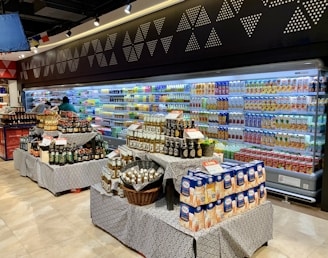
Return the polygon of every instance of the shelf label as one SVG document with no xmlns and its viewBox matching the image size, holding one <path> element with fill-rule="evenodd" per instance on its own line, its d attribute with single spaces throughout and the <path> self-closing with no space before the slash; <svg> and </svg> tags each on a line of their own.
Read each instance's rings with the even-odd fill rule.
<svg viewBox="0 0 328 258">
<path fill-rule="evenodd" d="M 176 119 L 181 118 L 182 118 L 183 112 L 184 111 L 173 110 L 175 111 L 172 111 L 164 117 L 167 119 L 176 120 Z"/>
<path fill-rule="evenodd" d="M 213 175 L 213 174 L 217 174 L 223 172 L 223 168 L 220 165 L 218 161 L 214 160 L 209 160 L 211 161 L 202 162 L 203 167 L 207 170 L 206 171 Z"/>
<path fill-rule="evenodd" d="M 131 124 L 128 128 L 128 130 L 130 130 L 134 131 L 140 128 L 141 124 L 142 123 L 133 123 L 135 124 Z"/>
<path fill-rule="evenodd" d="M 56 145 L 66 145 L 67 143 L 67 139 L 65 138 L 57 138 L 56 140 L 55 138 Z"/>
<path fill-rule="evenodd" d="M 203 139 L 204 137 L 204 136 L 198 129 L 194 128 L 190 129 L 185 129 L 184 132 L 186 138 L 193 139 Z"/>
<path fill-rule="evenodd" d="M 44 137 L 43 135 L 42 143 L 40 143 L 44 146 L 49 146 L 51 142 L 53 139 L 53 137 L 51 136 L 45 135 Z"/>
<path fill-rule="evenodd" d="M 292 177 L 286 176 L 279 174 L 278 177 L 278 182 L 284 184 L 290 185 L 296 187 L 301 187 L 301 179 L 296 178 Z"/>
</svg>

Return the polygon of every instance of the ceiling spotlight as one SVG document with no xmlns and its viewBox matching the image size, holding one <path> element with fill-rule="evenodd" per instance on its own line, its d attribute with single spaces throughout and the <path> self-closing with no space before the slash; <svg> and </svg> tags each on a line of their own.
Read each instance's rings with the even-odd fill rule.
<svg viewBox="0 0 328 258">
<path fill-rule="evenodd" d="M 131 9 L 132 7 L 130 3 L 125 7 L 124 11 L 126 14 L 130 14 L 131 13 Z"/>
<path fill-rule="evenodd" d="M 68 32 L 67 30 L 66 37 L 69 38 L 70 37 L 72 33 L 71 33 L 70 29 Z"/>
<path fill-rule="evenodd" d="M 100 25 L 100 22 L 98 17 L 96 17 L 94 22 L 94 26 L 96 26 L 96 27 Z"/>
<path fill-rule="evenodd" d="M 39 52 L 38 51 L 37 46 L 33 46 L 31 49 L 31 52 L 32 50 L 34 54 L 35 52 L 35 54 Z"/>
</svg>

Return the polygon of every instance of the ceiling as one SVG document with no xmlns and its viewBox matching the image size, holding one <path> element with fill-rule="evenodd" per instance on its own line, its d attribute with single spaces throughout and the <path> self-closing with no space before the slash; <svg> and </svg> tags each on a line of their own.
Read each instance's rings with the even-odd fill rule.
<svg viewBox="0 0 328 258">
<path fill-rule="evenodd" d="M 129 0 L 80 0 L 82 1 L 74 0 L 0 0 L 0 14 L 18 13 L 20 17 L 27 38 L 30 38 L 43 32 L 47 32 L 49 36 L 52 36 L 84 23 L 90 20 L 117 9 L 129 3 Z M 136 0 L 130 0 L 131 3 Z"/>
<path fill-rule="evenodd" d="M 132 6 L 131 14 L 127 15 L 124 10 L 129 0 L 84 0 L 80 1 L 74 0 L 51 0 L 47 1 L 37 0 L 0 0 L 0 14 L 2 14 L 2 9 L 1 2 L 3 2 L 6 13 L 12 13 L 14 9 L 19 13 L 26 35 L 28 38 L 41 33 L 47 31 L 50 40 L 46 42 L 41 42 L 37 49 L 32 49 L 28 51 L 0 53 L 0 60 L 17 61 L 33 56 L 51 49 L 83 38 L 136 19 L 165 8 L 181 3 L 186 0 L 134 0 L 130 1 Z M 35 11 L 34 7 L 38 2 L 47 3 L 51 3 L 61 3 L 62 9 L 58 7 L 52 9 L 48 8 L 43 9 L 35 9 L 41 12 Z M 67 11 L 72 17 L 82 13 L 81 9 L 86 10 L 84 14 L 85 18 L 80 19 L 74 22 L 70 16 L 64 18 L 62 15 L 57 18 L 50 17 L 50 13 L 56 15 L 63 14 L 63 11 Z M 97 10 L 101 10 L 98 14 L 100 21 L 100 26 L 95 27 L 93 23 Z M 67 38 L 65 34 L 69 28 L 72 32 L 72 36 Z M 29 11 L 28 6 L 34 10 Z M 48 14 L 42 13 L 47 10 Z M 43 20 L 49 20 L 47 23 Z M 72 10 L 72 6 L 76 9 Z"/>
</svg>

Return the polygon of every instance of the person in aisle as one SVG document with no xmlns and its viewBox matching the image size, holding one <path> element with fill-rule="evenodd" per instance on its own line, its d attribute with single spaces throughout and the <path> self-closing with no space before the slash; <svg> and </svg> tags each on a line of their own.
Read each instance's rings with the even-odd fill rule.
<svg viewBox="0 0 328 258">
<path fill-rule="evenodd" d="M 69 103 L 69 100 L 67 96 L 64 96 L 62 102 L 62 103 L 63 104 L 59 105 L 58 109 L 59 107 L 59 111 L 68 111 L 77 112 L 75 108 L 72 104 Z"/>
<path fill-rule="evenodd" d="M 51 109 L 51 103 L 48 101 L 44 102 L 43 102 L 34 107 L 31 111 L 32 113 L 36 113 L 40 114 L 44 112 L 43 111 L 47 109 Z"/>
</svg>

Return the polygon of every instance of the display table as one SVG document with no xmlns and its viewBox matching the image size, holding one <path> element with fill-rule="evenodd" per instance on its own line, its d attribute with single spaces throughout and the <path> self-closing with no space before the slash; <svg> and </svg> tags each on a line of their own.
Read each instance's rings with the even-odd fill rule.
<svg viewBox="0 0 328 258">
<path fill-rule="evenodd" d="M 45 131 L 45 130 L 41 128 L 35 127 L 35 131 L 39 134 L 43 136 L 47 135 L 49 136 L 61 138 L 66 138 L 68 143 L 71 144 L 75 143 L 77 146 L 81 146 L 90 141 L 99 133 L 95 132 L 77 133 L 67 133 L 63 134 L 62 132 L 58 131 Z"/>
<path fill-rule="evenodd" d="M 39 186 L 47 189 L 55 195 L 57 195 L 65 191 L 73 189 L 90 187 L 93 184 L 100 182 L 102 167 L 107 165 L 107 159 L 94 160 L 62 166 L 54 165 L 50 165 L 31 155 L 26 151 L 17 148 L 14 152 L 14 165 L 15 169 L 19 170 L 21 176 L 26 176 L 37 182 Z"/>
<path fill-rule="evenodd" d="M 147 257 L 157 258 L 186 257 L 200 257 L 204 258 L 211 257 L 215 258 L 222 257 L 249 257 L 260 247 L 272 239 L 273 229 L 273 209 L 271 203 L 267 202 L 243 214 L 228 219 L 218 224 L 211 228 L 194 232 L 186 229 L 179 224 L 179 207 L 175 206 L 175 210 L 169 211 L 166 208 L 166 204 L 164 198 L 153 204 L 145 206 L 138 206 L 129 204 L 126 198 L 121 198 L 117 196 L 108 196 L 101 186 L 101 184 L 91 185 L 90 194 L 90 205 L 92 222 L 128 246 L 140 252 Z"/>
<path fill-rule="evenodd" d="M 148 153 L 148 159 L 153 161 L 157 163 L 165 169 L 164 180 L 172 179 L 173 181 L 174 187 L 177 192 L 180 192 L 180 189 L 182 177 L 186 175 L 189 169 L 193 169 L 194 170 L 202 167 L 202 162 L 213 160 L 217 160 L 219 163 L 223 162 L 223 157 L 215 154 L 211 157 L 205 157 L 190 159 L 183 159 L 179 158 L 158 153 Z"/>
</svg>

